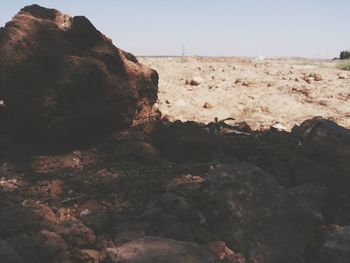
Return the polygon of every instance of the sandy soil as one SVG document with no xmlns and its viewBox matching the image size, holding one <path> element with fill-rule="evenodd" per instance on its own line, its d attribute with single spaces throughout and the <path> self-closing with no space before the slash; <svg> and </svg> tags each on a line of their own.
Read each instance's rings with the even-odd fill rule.
<svg viewBox="0 0 350 263">
<path fill-rule="evenodd" d="M 157 70 L 160 76 L 158 106 L 162 113 L 169 116 L 170 120 L 179 119 L 183 121 L 190 120 L 208 123 L 213 121 L 215 117 L 222 119 L 233 116 L 237 122 L 246 121 L 253 129 L 264 129 L 276 124 L 281 124 L 288 130 L 295 125 L 313 116 L 321 116 L 329 118 L 346 127 L 350 127 L 350 73 L 336 68 L 336 61 L 293 59 L 266 59 L 262 60 L 242 58 L 215 58 L 190 57 L 186 58 L 139 58 L 140 62 L 148 65 Z M 197 80 L 200 85 L 192 85 L 188 84 L 192 79 Z"/>
</svg>

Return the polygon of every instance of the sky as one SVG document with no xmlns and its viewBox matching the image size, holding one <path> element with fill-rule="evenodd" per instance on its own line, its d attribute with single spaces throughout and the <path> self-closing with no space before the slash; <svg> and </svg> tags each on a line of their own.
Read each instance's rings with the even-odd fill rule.
<svg viewBox="0 0 350 263">
<path fill-rule="evenodd" d="M 165 55 L 181 55 L 184 47 L 186 55 L 219 56 L 242 56 L 330 58 L 338 56 L 341 50 L 350 49 L 350 0 L 215 0 L 77 0 L 39 0 L 35 1 L 19 0 L 0 0 L 0 25 L 4 26 L 23 6 L 36 3 L 43 6 L 57 9 L 72 16 L 79 15 L 84 15 L 103 33 L 113 40 L 115 45 L 138 56 Z"/>
</svg>

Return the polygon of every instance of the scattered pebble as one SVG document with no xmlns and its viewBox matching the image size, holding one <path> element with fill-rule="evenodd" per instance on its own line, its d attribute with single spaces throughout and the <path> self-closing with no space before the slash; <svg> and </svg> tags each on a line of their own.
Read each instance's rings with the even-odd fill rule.
<svg viewBox="0 0 350 263">
<path fill-rule="evenodd" d="M 240 78 L 238 78 L 235 80 L 235 84 L 239 84 L 243 82 L 244 81 Z"/>
<path fill-rule="evenodd" d="M 313 82 L 311 81 L 317 81 L 315 82 L 322 81 L 323 79 L 323 78 L 321 74 L 312 72 L 311 73 L 307 75 L 308 74 L 304 74 L 303 80 L 310 84 L 311 83 Z"/>
<path fill-rule="evenodd" d="M 186 80 L 185 83 L 186 85 L 197 86 L 204 82 L 203 78 L 199 77 L 194 77 L 190 80 Z"/>
<path fill-rule="evenodd" d="M 244 81 L 243 83 L 242 81 L 242 86 L 249 87 L 253 84 L 251 81 Z"/>
<path fill-rule="evenodd" d="M 210 103 L 206 102 L 205 102 L 203 106 L 203 108 L 208 109 L 214 108 L 213 107 Z"/>
<path fill-rule="evenodd" d="M 339 74 L 338 77 L 338 79 L 346 79 L 346 75 L 343 74 Z"/>
</svg>

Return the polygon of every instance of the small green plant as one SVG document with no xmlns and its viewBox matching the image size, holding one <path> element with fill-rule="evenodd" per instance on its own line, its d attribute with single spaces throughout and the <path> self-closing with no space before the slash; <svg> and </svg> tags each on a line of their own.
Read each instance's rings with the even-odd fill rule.
<svg viewBox="0 0 350 263">
<path fill-rule="evenodd" d="M 349 50 L 347 51 L 342 51 L 340 54 L 340 58 L 341 60 L 350 59 L 350 51 Z"/>
<path fill-rule="evenodd" d="M 339 69 L 344 70 L 349 70 L 350 72 L 350 59 L 346 59 L 348 60 L 344 60 L 340 62 L 339 61 L 338 67 Z"/>
</svg>

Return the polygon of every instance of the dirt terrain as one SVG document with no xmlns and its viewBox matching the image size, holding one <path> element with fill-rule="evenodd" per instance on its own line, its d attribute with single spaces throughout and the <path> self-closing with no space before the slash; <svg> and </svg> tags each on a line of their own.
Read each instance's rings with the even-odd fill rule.
<svg viewBox="0 0 350 263">
<path fill-rule="evenodd" d="M 159 73 L 141 64 L 134 56 L 113 46 L 112 42 L 96 29 L 87 18 L 66 16 L 57 10 L 33 5 L 23 8 L 0 32 L 0 53 L 7 61 L 0 60 L 0 263 L 7 263 L 303 263 L 348 263 L 350 256 L 350 183 L 349 74 L 336 70 L 334 62 L 295 60 L 252 60 L 228 58 L 140 58 L 141 62 L 148 64 Z M 226 117 L 235 117 L 233 121 L 222 122 Z"/>
<path fill-rule="evenodd" d="M 186 57 L 187 58 L 140 58 L 141 62 L 146 64 L 157 70 L 160 76 L 158 99 L 159 98 L 158 106 L 162 113 L 169 116 L 171 120 L 190 120 L 207 123 L 213 121 L 215 117 L 222 119 L 233 116 L 238 122 L 245 121 L 254 129 L 263 129 L 279 123 L 288 130 L 305 120 L 313 116 L 321 116 L 329 118 L 346 127 L 350 127 L 350 73 L 336 68 L 338 61 L 298 59 L 267 59 Z M 198 85 L 185 85 L 193 79 L 197 80 Z"/>
</svg>

